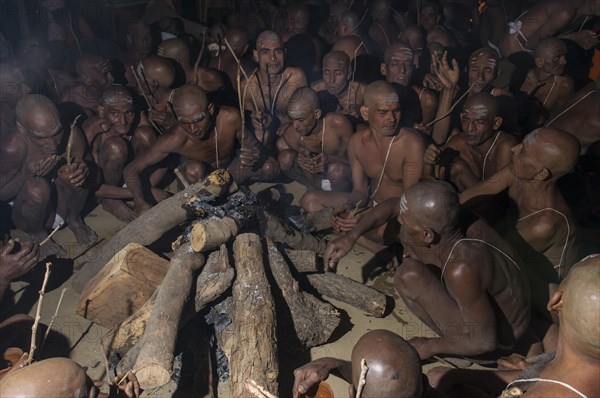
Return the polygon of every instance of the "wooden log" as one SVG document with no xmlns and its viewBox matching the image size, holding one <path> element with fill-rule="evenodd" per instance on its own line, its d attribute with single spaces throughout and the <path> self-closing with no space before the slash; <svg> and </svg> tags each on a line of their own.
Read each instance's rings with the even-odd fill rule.
<svg viewBox="0 0 600 398">
<path fill-rule="evenodd" d="M 195 311 L 199 312 L 204 309 L 207 305 L 215 300 L 225 292 L 231 285 L 235 275 L 235 271 L 230 262 L 229 255 L 227 247 L 223 244 L 218 251 L 213 252 L 209 256 L 205 266 L 197 279 L 196 286 Z"/>
<path fill-rule="evenodd" d="M 284 258 L 276 246 L 272 241 L 267 240 L 268 253 L 270 268 L 280 290 L 290 311 L 295 331 L 299 341 L 303 343 L 307 349 L 316 346 L 321 345 L 328 341 L 334 331 L 339 324 L 340 320 L 340 314 L 331 304 L 319 301 L 311 295 L 300 291 L 298 283 L 293 277 Z"/>
<path fill-rule="evenodd" d="M 306 276 L 310 284 L 321 294 L 348 304 L 360 309 L 373 316 L 380 318 L 384 315 L 386 308 L 387 296 L 375 289 L 338 274 L 328 272 L 320 274 L 307 274 Z"/>
<path fill-rule="evenodd" d="M 308 273 L 323 272 L 323 265 L 315 251 L 307 250 L 300 250 L 288 249 L 284 248 L 282 253 L 284 257 L 289 261 L 297 272 L 304 273 Z"/>
<path fill-rule="evenodd" d="M 279 370 L 277 349 L 275 307 L 269 284 L 265 272 L 261 244 L 259 236 L 247 233 L 238 235 L 234 243 L 234 259 L 237 276 L 232 289 L 233 299 L 235 303 L 233 321 L 233 335 L 237 337 L 231 342 L 231 354 L 229 358 L 230 374 L 230 397 L 242 397 L 247 395 L 244 389 L 244 382 L 249 378 L 255 380 L 269 391 L 274 393 L 278 393 L 278 376 Z"/>
<path fill-rule="evenodd" d="M 191 291 L 194 273 L 204 265 L 204 257 L 192 250 L 190 244 L 184 244 L 173 255 L 168 273 L 158 290 L 153 310 L 147 323 L 146 329 L 140 343 L 141 347 L 133 369 L 142 389 L 151 389 L 160 387 L 168 383 L 170 379 L 177 335 L 182 313 Z"/>
<path fill-rule="evenodd" d="M 231 182 L 231 178 L 223 177 L 223 170 L 216 170 L 204 180 L 195 184 L 171 197 L 164 200 L 121 229 L 103 246 L 94 260 L 87 262 L 83 266 L 73 278 L 72 285 L 76 291 L 81 292 L 91 278 L 99 272 L 102 268 L 125 244 L 133 242 L 143 245 L 149 245 L 158 239 L 166 232 L 186 220 L 187 216 L 186 212 L 182 207 L 189 197 L 199 191 L 204 190 L 215 195 L 220 195 L 225 193 Z"/>
<path fill-rule="evenodd" d="M 91 279 L 82 293 L 77 306 L 76 313 L 81 316 L 107 328 L 113 328 L 142 307 L 161 283 L 168 269 L 169 261 L 160 257 L 145 247 L 136 243 L 130 243 L 117 253 L 104 267 L 100 272 Z"/>
<path fill-rule="evenodd" d="M 189 238 L 193 250 L 197 252 L 206 252 L 217 248 L 222 244 L 226 242 L 238 233 L 239 227 L 234 219 L 226 216 L 222 218 L 214 217 L 197 221 L 193 224 Z"/>
<path fill-rule="evenodd" d="M 326 243 L 309 234 L 304 234 L 285 224 L 276 217 L 265 210 L 257 212 L 259 222 L 259 226 L 262 236 L 269 238 L 276 242 L 284 243 L 293 249 L 312 250 L 320 254 L 324 252 L 326 247 Z"/>
</svg>

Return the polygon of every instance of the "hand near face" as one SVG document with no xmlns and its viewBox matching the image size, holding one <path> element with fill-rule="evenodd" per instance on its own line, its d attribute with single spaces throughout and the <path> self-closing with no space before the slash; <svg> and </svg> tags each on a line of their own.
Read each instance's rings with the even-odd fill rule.
<svg viewBox="0 0 600 398">
<path fill-rule="evenodd" d="M 51 155 L 47 157 L 42 159 L 37 159 L 29 161 L 27 165 L 28 171 L 35 176 L 47 176 L 56 166 L 60 158 L 58 155 Z"/>
</svg>

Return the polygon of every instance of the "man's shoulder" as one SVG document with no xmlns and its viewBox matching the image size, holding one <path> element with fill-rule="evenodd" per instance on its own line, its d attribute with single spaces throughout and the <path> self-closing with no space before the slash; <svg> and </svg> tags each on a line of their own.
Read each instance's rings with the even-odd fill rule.
<svg viewBox="0 0 600 398">
<path fill-rule="evenodd" d="M 312 83 L 311 84 L 310 86 L 313 91 L 318 92 L 326 89 L 326 85 L 325 81 L 321 79 L 322 80 L 318 80 Z"/>
<path fill-rule="evenodd" d="M 402 127 L 399 132 L 397 141 L 398 143 L 402 142 L 404 145 L 409 144 L 422 146 L 424 151 L 425 140 L 424 139 L 423 134 L 416 130 L 412 128 L 406 127 Z"/>
<path fill-rule="evenodd" d="M 301 68 L 297 67 L 295 67 L 287 66 L 284 71 L 284 74 L 285 78 L 289 79 L 289 82 L 295 82 L 295 80 L 302 79 L 306 79 L 305 73 L 304 72 Z"/>
</svg>

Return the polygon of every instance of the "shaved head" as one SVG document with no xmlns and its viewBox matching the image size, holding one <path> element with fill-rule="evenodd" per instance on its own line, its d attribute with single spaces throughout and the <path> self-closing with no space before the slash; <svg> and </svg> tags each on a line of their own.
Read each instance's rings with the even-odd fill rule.
<svg viewBox="0 0 600 398">
<path fill-rule="evenodd" d="M 360 22 L 360 18 L 358 14 L 354 11 L 345 11 L 341 16 L 339 21 L 339 25 L 347 27 L 348 34 L 358 30 Z"/>
<path fill-rule="evenodd" d="M 580 144 L 576 137 L 562 130 L 548 127 L 544 127 L 535 130 L 526 136 L 523 140 L 523 144 L 534 151 L 537 161 L 550 171 L 554 179 L 558 178 L 568 173 L 573 170 L 578 160 L 580 151 Z"/>
<path fill-rule="evenodd" d="M 475 50 L 471 55 L 469 59 L 469 64 L 471 64 L 474 59 L 482 56 L 485 55 L 494 59 L 495 59 L 497 63 L 499 61 L 499 57 L 496 51 L 489 47 L 482 47 L 482 48 Z"/>
<path fill-rule="evenodd" d="M 438 233 L 445 233 L 453 230 L 458 227 L 458 221 L 460 210 L 460 204 L 458 195 L 453 187 L 449 183 L 442 181 L 421 181 L 406 190 L 400 201 L 400 205 L 401 211 L 406 211 L 410 212 L 410 217 L 423 228 L 428 228 Z"/>
<path fill-rule="evenodd" d="M 382 102 L 387 104 L 397 102 L 399 102 L 399 98 L 397 93 L 394 87 L 390 83 L 383 81 L 375 81 L 367 86 L 365 90 L 363 98 L 363 102 L 364 106 L 369 107 L 374 105 L 379 102 Z"/>
<path fill-rule="evenodd" d="M 409 43 L 410 47 L 415 51 L 419 49 L 423 49 L 425 45 L 425 39 L 422 30 L 418 26 L 414 25 L 408 25 L 402 32 L 400 38 L 405 41 Z"/>
<path fill-rule="evenodd" d="M 167 88 L 172 85 L 175 78 L 175 70 L 172 64 L 166 58 L 155 56 L 144 58 L 140 63 L 146 78 L 149 82 L 156 81 L 160 87 Z"/>
<path fill-rule="evenodd" d="M 337 50 L 335 50 L 326 54 L 323 58 L 323 66 L 327 63 L 331 63 L 342 64 L 344 68 L 349 68 L 350 64 L 350 58 L 345 52 Z"/>
<path fill-rule="evenodd" d="M 484 92 L 479 92 L 481 93 L 476 93 L 469 97 L 468 98 L 464 105 L 464 109 L 467 109 L 469 107 L 479 107 L 485 109 L 487 112 L 488 117 L 497 117 L 499 109 L 499 105 L 498 101 L 495 97 L 488 93 Z"/>
<path fill-rule="evenodd" d="M 246 28 L 238 26 L 232 26 L 228 31 L 226 35 L 227 41 L 234 51 L 238 54 L 243 54 L 247 48 L 248 42 L 248 32 Z"/>
<path fill-rule="evenodd" d="M 310 21 L 310 10 L 306 5 L 302 4 L 294 4 L 289 7 L 287 14 L 288 14 L 288 18 L 292 18 L 297 26 L 302 29 L 306 29 Z"/>
<path fill-rule="evenodd" d="M 189 64 L 190 51 L 187 45 L 183 40 L 177 38 L 173 38 L 161 42 L 158 48 L 157 53 L 159 56 L 171 59 L 177 60 L 178 62 L 186 65 Z"/>
<path fill-rule="evenodd" d="M 552 53 L 555 48 L 560 48 L 566 50 L 566 46 L 561 39 L 551 37 L 541 40 L 535 48 L 534 57 L 545 57 Z"/>
<path fill-rule="evenodd" d="M 559 288 L 562 293 L 562 307 L 560 321 L 560 330 L 568 341 L 572 339 L 576 342 L 579 348 L 596 359 L 600 359 L 600 255 L 590 256 L 575 264 Z"/>
<path fill-rule="evenodd" d="M 320 106 L 319 102 L 318 97 L 315 91 L 308 87 L 303 87 L 296 90 L 292 95 L 289 101 L 288 106 L 288 112 L 292 117 L 294 113 L 302 112 L 318 110 Z"/>
<path fill-rule="evenodd" d="M 384 397 L 405 398 L 422 396 L 422 388 L 421 366 L 418 353 L 410 344 L 397 334 L 386 330 L 374 330 L 366 333 L 357 342 L 352 352 L 352 382 L 354 386 L 358 386 L 361 369 L 361 362 L 364 358 L 368 367 L 362 397 L 367 398 L 377 398 Z"/>
<path fill-rule="evenodd" d="M 259 34 L 256 40 L 256 47 L 257 49 L 261 47 L 265 42 L 272 42 L 276 41 L 279 42 L 280 46 L 283 46 L 283 42 L 280 35 L 277 32 L 269 30 L 266 30 Z"/>
<path fill-rule="evenodd" d="M 188 111 L 193 108 L 201 111 L 205 111 L 208 105 L 208 100 L 205 91 L 197 85 L 187 84 L 173 90 L 171 102 L 173 106 L 176 115 L 182 111 Z"/>
<path fill-rule="evenodd" d="M 118 85 L 113 85 L 104 91 L 102 95 L 101 102 L 104 106 L 120 103 L 126 103 L 130 104 L 133 103 L 132 95 L 124 86 Z"/>
<path fill-rule="evenodd" d="M 52 117 L 59 123 L 59 116 L 58 111 L 54 103 L 48 98 L 42 95 L 36 94 L 30 94 L 25 96 L 16 104 L 16 112 L 17 122 L 18 122 L 25 126 L 30 126 L 30 121 L 45 118 Z"/>
<path fill-rule="evenodd" d="M 96 54 L 83 54 L 78 57 L 75 65 L 77 74 L 80 76 L 86 72 L 90 68 L 101 68 L 106 67 L 110 68 L 110 61 Z"/>
<path fill-rule="evenodd" d="M 413 53 L 412 49 L 408 43 L 409 42 L 401 41 L 397 41 L 393 43 L 385 50 L 384 55 L 384 62 L 388 64 L 394 52 L 400 52 L 404 51 L 412 57 Z"/>
</svg>

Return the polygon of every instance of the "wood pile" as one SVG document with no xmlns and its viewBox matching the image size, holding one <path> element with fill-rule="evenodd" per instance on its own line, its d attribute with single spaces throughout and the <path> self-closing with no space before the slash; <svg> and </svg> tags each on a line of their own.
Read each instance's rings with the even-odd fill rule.
<svg viewBox="0 0 600 398">
<path fill-rule="evenodd" d="M 109 258 L 105 254 L 88 265 L 80 281 L 86 280 L 80 300 L 78 313 L 111 329 L 102 339 L 109 365 L 121 373 L 134 372 L 142 389 L 155 389 L 168 383 L 173 376 L 176 345 L 180 329 L 199 312 L 205 313 L 216 304 L 232 322 L 215 332 L 216 341 L 228 360 L 230 397 L 256 396 L 257 387 L 266 394 L 278 395 L 279 367 L 278 328 L 290 328 L 289 324 L 278 322 L 283 307 L 286 319 L 291 319 L 296 340 L 306 349 L 326 343 L 339 325 L 340 313 L 323 296 L 351 304 L 378 318 L 384 315 L 387 297 L 376 290 L 339 275 L 323 272 L 318 255 L 325 247 L 323 242 L 311 235 L 295 231 L 261 204 L 257 206 L 256 197 L 248 190 L 231 186 L 231 177 L 219 170 L 201 182 L 162 202 L 125 227 L 108 244 Z M 189 223 L 184 232 L 172 245 L 174 251 L 168 261 L 144 248 L 184 221 Z M 122 297 L 117 294 L 123 286 L 130 292 L 130 297 Z M 115 250 L 126 236 L 133 238 L 120 250 Z M 113 296 L 109 306 L 119 310 L 111 315 L 105 306 Z M 152 222 L 153 217 L 160 218 L 155 226 Z"/>
</svg>

